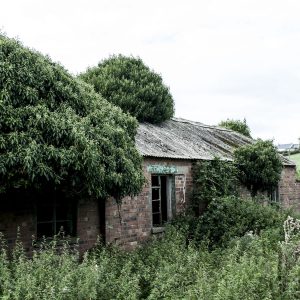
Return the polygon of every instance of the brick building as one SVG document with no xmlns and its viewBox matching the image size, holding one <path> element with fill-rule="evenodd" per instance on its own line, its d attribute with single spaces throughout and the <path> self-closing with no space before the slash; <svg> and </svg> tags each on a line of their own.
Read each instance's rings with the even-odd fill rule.
<svg viewBox="0 0 300 300">
<path fill-rule="evenodd" d="M 192 189 L 192 163 L 197 160 L 210 160 L 215 157 L 219 157 L 224 160 L 232 160 L 232 154 L 234 149 L 239 146 L 252 143 L 253 140 L 228 129 L 213 126 L 209 126 L 196 122 L 174 118 L 159 125 L 147 124 L 140 124 L 136 138 L 136 146 L 144 158 L 143 167 L 146 182 L 141 193 L 134 197 L 125 197 L 119 207 L 113 198 L 100 201 L 92 199 L 83 199 L 75 201 L 61 197 L 57 192 L 45 191 L 40 195 L 23 194 L 1 202 L 6 204 L 0 208 L 0 230 L 8 240 L 9 244 L 13 244 L 16 237 L 17 227 L 19 227 L 22 239 L 26 248 L 30 250 L 32 237 L 51 236 L 62 229 L 66 233 L 80 238 L 80 247 L 82 251 L 93 247 L 99 235 L 103 236 L 106 242 L 120 244 L 130 248 L 145 240 L 152 235 L 163 231 L 163 224 L 185 209 L 190 197 Z M 296 166 L 290 161 L 283 158 L 284 167 L 278 189 L 272 196 L 273 200 L 282 202 L 284 206 L 300 210 L 300 183 L 296 181 Z"/>
</svg>

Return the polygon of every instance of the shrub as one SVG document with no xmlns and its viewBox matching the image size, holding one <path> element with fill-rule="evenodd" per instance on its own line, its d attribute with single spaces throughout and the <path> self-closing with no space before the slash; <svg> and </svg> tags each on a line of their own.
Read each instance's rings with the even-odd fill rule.
<svg viewBox="0 0 300 300">
<path fill-rule="evenodd" d="M 202 240 L 207 239 L 211 245 L 227 245 L 231 238 L 240 237 L 246 234 L 247 232 L 260 233 L 261 230 L 265 230 L 273 228 L 280 228 L 287 215 L 281 212 L 277 209 L 270 206 L 264 206 L 261 204 L 249 199 L 247 200 L 236 197 L 225 197 L 216 199 L 210 203 L 206 211 L 199 219 L 196 236 Z"/>
<path fill-rule="evenodd" d="M 179 216 L 172 221 L 172 225 L 185 236 L 188 244 L 191 242 L 198 244 L 206 244 L 211 248 L 227 246 L 233 239 L 241 237 L 250 232 L 256 234 L 260 234 L 263 230 L 263 234 L 275 248 L 279 240 L 283 239 L 283 232 L 282 225 L 289 212 L 280 210 L 276 207 L 261 204 L 251 199 L 245 199 L 233 196 L 216 198 L 212 200 L 203 214 L 199 217 L 189 215 L 187 216 Z"/>
<path fill-rule="evenodd" d="M 246 124 L 246 119 L 242 120 L 244 121 L 229 119 L 225 120 L 227 121 L 221 121 L 219 124 L 219 126 L 227 128 L 237 132 L 241 134 L 250 138 L 251 138 L 250 129 L 247 123 Z"/>
<path fill-rule="evenodd" d="M 259 139 L 255 143 L 237 148 L 234 153 L 234 160 L 237 167 L 239 171 L 239 178 L 243 184 L 245 184 L 250 191 L 252 196 L 256 196 L 258 191 L 266 191 L 270 192 L 272 189 L 276 188 L 280 179 L 282 168 L 282 163 L 279 155 L 275 146 L 274 146 L 272 141 L 264 141 Z"/>
<path fill-rule="evenodd" d="M 193 190 L 192 205 L 199 211 L 195 211 L 198 213 L 204 210 L 209 203 L 216 198 L 221 197 L 237 194 L 238 179 L 237 178 L 237 170 L 235 166 L 232 162 L 224 161 L 220 160 L 218 157 L 210 161 L 199 161 L 193 164 Z"/>
</svg>

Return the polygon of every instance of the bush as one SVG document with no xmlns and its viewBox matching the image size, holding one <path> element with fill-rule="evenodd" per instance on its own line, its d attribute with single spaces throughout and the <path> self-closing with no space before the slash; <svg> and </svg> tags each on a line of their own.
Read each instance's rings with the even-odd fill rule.
<svg viewBox="0 0 300 300">
<path fill-rule="evenodd" d="M 220 160 L 218 157 L 210 161 L 199 161 L 193 164 L 193 190 L 192 205 L 196 214 L 201 213 L 211 201 L 217 198 L 237 194 L 238 179 L 237 178 L 237 170 L 235 166 L 232 162 L 224 161 Z"/>
<path fill-rule="evenodd" d="M 242 183 L 250 190 L 253 197 L 256 196 L 258 191 L 262 192 L 266 191 L 270 192 L 272 189 L 276 188 L 280 179 L 281 173 L 283 167 L 282 162 L 277 150 L 272 141 L 265 141 L 258 139 L 255 143 L 237 148 L 234 152 L 234 161 L 237 166 L 239 173 L 239 178 Z"/>
<path fill-rule="evenodd" d="M 250 129 L 247 123 L 245 118 L 243 121 L 230 119 L 225 120 L 227 121 L 221 121 L 219 124 L 219 126 L 227 128 L 239 133 L 250 138 L 251 138 Z"/>
<path fill-rule="evenodd" d="M 186 237 L 187 243 L 193 242 L 199 244 L 204 243 L 210 247 L 226 247 L 233 239 L 241 237 L 250 232 L 256 234 L 260 234 L 262 230 L 264 235 L 269 238 L 267 239 L 275 244 L 283 238 L 283 232 L 282 225 L 288 214 L 288 211 L 281 211 L 279 208 L 268 205 L 264 205 L 251 199 L 245 199 L 233 196 L 216 198 L 212 200 L 203 214 L 199 217 L 189 215 L 187 216 L 179 216 L 171 222 L 173 226 Z"/>
<path fill-rule="evenodd" d="M 247 200 L 236 197 L 225 197 L 216 199 L 210 203 L 206 211 L 199 219 L 197 230 L 196 238 L 203 240 L 204 239 L 208 240 L 210 245 L 227 245 L 232 238 L 244 236 L 246 233 L 251 232 L 258 234 L 263 230 L 274 228 L 280 228 L 287 215 L 281 212 L 277 209 L 270 206 L 264 206 L 261 204 L 249 199 Z"/>
</svg>

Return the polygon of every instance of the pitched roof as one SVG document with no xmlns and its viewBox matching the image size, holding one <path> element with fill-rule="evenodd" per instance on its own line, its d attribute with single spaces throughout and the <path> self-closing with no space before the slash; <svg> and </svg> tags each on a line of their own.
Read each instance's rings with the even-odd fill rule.
<svg viewBox="0 0 300 300">
<path fill-rule="evenodd" d="M 253 139 L 249 138 L 234 131 L 222 127 L 205 125 L 201 123 L 178 118 L 173 118 L 160 124 L 140 123 L 136 137 L 136 144 L 137 148 L 141 154 L 146 157 L 172 158 L 179 159 L 196 159 L 211 160 L 217 157 L 224 160 L 232 160 L 232 156 L 234 149 L 240 146 L 253 143 Z M 294 163 L 286 159 L 282 159 L 285 165 L 294 165 Z"/>
</svg>

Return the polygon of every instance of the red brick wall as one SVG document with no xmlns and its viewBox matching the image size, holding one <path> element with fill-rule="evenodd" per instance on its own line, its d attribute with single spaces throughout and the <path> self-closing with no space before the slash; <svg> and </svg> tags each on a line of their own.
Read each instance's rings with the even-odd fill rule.
<svg viewBox="0 0 300 300">
<path fill-rule="evenodd" d="M 120 208 L 120 217 L 119 214 L 117 205 L 114 199 L 108 199 L 106 206 L 106 242 L 111 243 L 122 244 L 129 248 L 133 247 L 146 239 L 151 235 L 152 225 L 152 208 L 150 188 L 151 188 L 151 173 L 146 169 L 150 165 L 173 166 L 177 167 L 177 172 L 175 175 L 175 186 L 176 208 L 176 213 L 183 211 L 190 196 L 192 184 L 191 169 L 192 165 L 191 161 L 176 160 L 166 159 L 144 158 L 143 168 L 146 181 L 145 185 L 141 193 L 135 197 L 127 197 L 122 200 L 122 204 Z"/>
<path fill-rule="evenodd" d="M 0 211 L 0 231 L 4 236 L 7 241 L 10 248 L 14 246 L 17 235 L 18 227 L 20 230 L 20 237 L 26 251 L 29 252 L 32 250 L 32 243 L 33 237 L 36 237 L 36 225 L 35 200 L 31 199 L 27 196 L 15 198 L 13 196 L 9 201 L 6 199 L 0 199 L 2 204 Z M 82 200 L 78 202 L 77 221 L 77 234 L 80 238 L 80 250 L 82 251 L 91 248 L 95 243 L 99 234 L 99 219 L 98 202 L 91 200 Z"/>
<path fill-rule="evenodd" d="M 22 199 L 10 199 L 10 202 L 6 199 L 0 199 L 0 202 L 2 206 L 0 212 L 0 231 L 4 236 L 10 248 L 14 246 L 17 235 L 18 227 L 19 229 L 20 237 L 26 251 L 30 251 L 32 244 L 32 238 L 36 233 L 35 217 L 34 210 L 34 206 L 32 200 L 25 197 Z"/>
<path fill-rule="evenodd" d="M 288 208 L 292 208 L 299 212 L 300 212 L 300 182 L 296 180 L 296 169 L 295 167 L 291 167 L 285 166 L 283 170 L 281 175 L 281 179 L 279 183 L 279 189 L 280 201 L 283 205 L 284 207 Z"/>
<path fill-rule="evenodd" d="M 98 201 L 91 199 L 83 199 L 78 202 L 77 219 L 77 235 L 79 238 L 80 251 L 84 251 L 93 247 L 97 241 L 100 234 L 100 223 L 99 210 Z"/>
<path fill-rule="evenodd" d="M 150 188 L 151 188 L 151 173 L 147 171 L 148 165 L 175 166 L 177 170 L 175 177 L 175 186 L 176 212 L 178 213 L 184 210 L 188 201 L 191 190 L 192 183 L 191 172 L 191 161 L 145 158 L 143 166 L 146 182 L 142 191 L 138 196 L 132 197 L 125 197 L 120 208 L 120 219 L 118 207 L 114 199 L 111 198 L 106 201 L 105 216 L 105 228 L 106 242 L 111 243 L 121 244 L 129 248 L 133 247 L 146 239 L 151 235 L 152 225 L 152 208 Z M 36 217 L 34 201 L 29 198 L 23 197 L 14 204 L 9 205 L 0 209 L 0 231 L 4 234 L 10 245 L 14 244 L 17 233 L 17 228 L 20 227 L 21 238 L 27 251 L 31 249 L 32 237 L 36 235 Z M 97 201 L 90 199 L 86 199 L 78 201 L 77 220 L 77 235 L 80 239 L 79 242 L 81 252 L 94 246 L 100 233 L 100 222 L 99 205 Z"/>
<path fill-rule="evenodd" d="M 176 213 L 184 211 L 190 198 L 192 190 L 192 161 L 185 160 L 144 158 L 143 168 L 146 182 L 142 191 L 138 196 L 132 197 L 125 197 L 119 210 L 115 200 L 111 198 L 106 201 L 105 216 L 105 228 L 106 242 L 123 245 L 128 248 L 134 247 L 148 238 L 152 233 L 151 173 L 148 170 L 148 166 L 156 165 L 165 166 L 176 166 L 175 183 Z M 34 202 L 31 198 L 21 197 L 23 198 L 11 202 L 0 199 L 2 203 L 8 203 L 0 208 L 0 231 L 4 234 L 10 245 L 13 245 L 16 238 L 17 227 L 20 228 L 21 237 L 25 247 L 27 250 L 31 248 L 31 241 L 32 235 L 36 235 L 36 219 Z M 90 248 L 94 246 L 100 233 L 100 222 L 99 205 L 97 201 L 90 199 L 86 199 L 78 201 L 77 224 L 77 234 L 80 239 L 80 250 L 82 251 Z M 284 206 L 293 208 L 300 211 L 300 182 L 296 182 L 295 168 L 291 167 L 284 167 L 279 185 L 280 199 Z"/>
<path fill-rule="evenodd" d="M 281 174 L 281 178 L 278 185 L 279 191 L 279 201 L 282 205 L 282 206 L 286 208 L 290 208 L 300 212 L 300 182 L 296 178 L 296 168 L 292 166 L 284 166 Z M 240 194 L 243 197 L 248 198 L 252 197 L 248 189 L 245 187 L 241 187 Z M 264 193 L 260 193 L 260 196 L 268 197 L 266 192 Z"/>
</svg>

